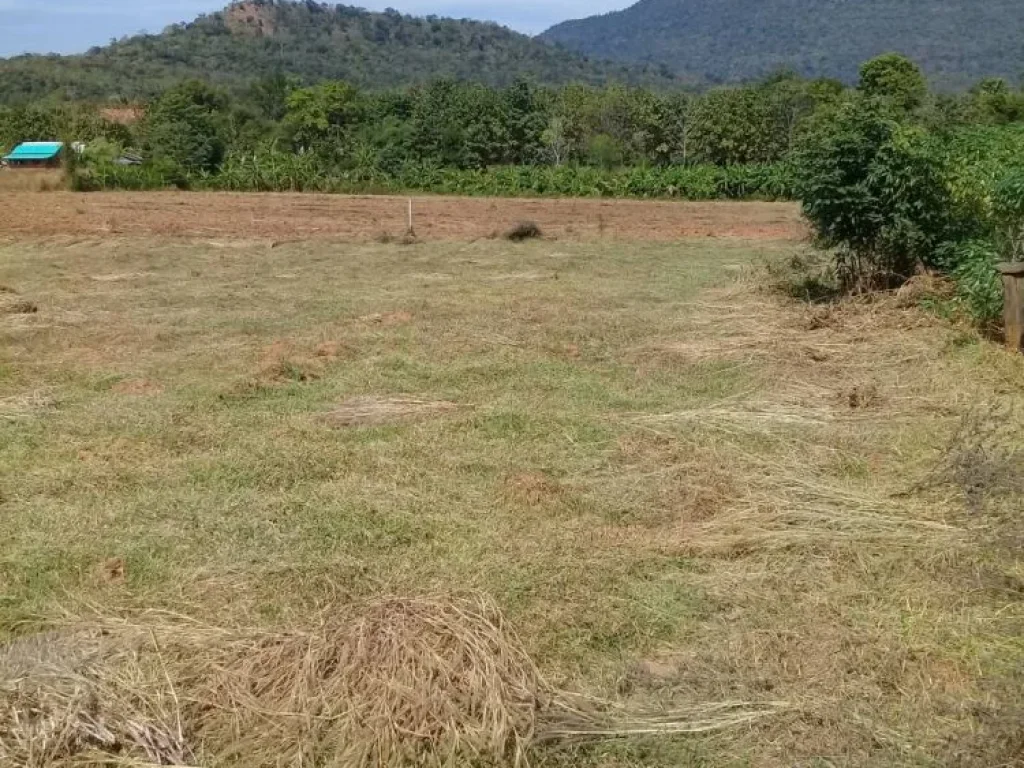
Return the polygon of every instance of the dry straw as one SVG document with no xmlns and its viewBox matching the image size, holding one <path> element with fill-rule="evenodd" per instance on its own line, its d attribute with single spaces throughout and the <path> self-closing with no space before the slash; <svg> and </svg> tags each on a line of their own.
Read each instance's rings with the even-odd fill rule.
<svg viewBox="0 0 1024 768">
<path fill-rule="evenodd" d="M 696 733 L 747 723 L 777 710 L 780 704 L 721 703 L 647 716 L 557 690 L 545 680 L 498 609 L 484 596 L 457 598 L 390 598 L 324 613 L 315 629 L 259 632 L 220 629 L 171 615 L 146 615 L 130 622 L 97 618 L 9 645 L 0 656 L 0 764 L 17 768 L 83 765 L 269 766 L 291 765 L 387 766 L 524 765 L 538 745 L 571 744 L 638 734 Z"/>
</svg>

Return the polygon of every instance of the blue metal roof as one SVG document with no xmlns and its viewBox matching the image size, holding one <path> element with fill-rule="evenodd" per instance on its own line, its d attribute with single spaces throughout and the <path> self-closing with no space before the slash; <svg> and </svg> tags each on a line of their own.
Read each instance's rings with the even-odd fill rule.
<svg viewBox="0 0 1024 768">
<path fill-rule="evenodd" d="M 64 146 L 62 142 L 26 142 L 19 145 L 8 155 L 4 159 L 10 161 L 43 161 L 53 159 L 59 155 Z"/>
</svg>

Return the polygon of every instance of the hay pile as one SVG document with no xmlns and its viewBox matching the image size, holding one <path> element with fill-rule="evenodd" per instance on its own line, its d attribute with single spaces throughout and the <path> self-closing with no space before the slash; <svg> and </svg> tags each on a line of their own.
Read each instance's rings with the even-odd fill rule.
<svg viewBox="0 0 1024 768">
<path fill-rule="evenodd" d="M 145 616 L 134 622 L 98 619 L 15 642 L 0 652 L 0 764 L 17 768 L 81 765 L 271 766 L 292 765 L 387 766 L 526 765 L 529 750 L 540 743 L 572 743 L 633 733 L 691 732 L 742 724 L 773 710 L 731 703 L 695 708 L 679 716 L 638 717 L 555 691 L 544 679 L 497 608 L 484 597 L 452 599 L 390 598 L 321 615 L 319 626 L 305 631 L 255 632 L 221 629 L 166 615 Z"/>
<path fill-rule="evenodd" d="M 38 310 L 38 306 L 32 301 L 10 292 L 0 292 L 0 315 L 35 314 Z"/>
<path fill-rule="evenodd" d="M 327 423 L 336 427 L 379 426 L 414 421 L 430 416 L 454 411 L 458 405 L 449 401 L 400 396 L 394 397 L 357 396 L 349 399 L 341 403 L 324 417 Z"/>
</svg>

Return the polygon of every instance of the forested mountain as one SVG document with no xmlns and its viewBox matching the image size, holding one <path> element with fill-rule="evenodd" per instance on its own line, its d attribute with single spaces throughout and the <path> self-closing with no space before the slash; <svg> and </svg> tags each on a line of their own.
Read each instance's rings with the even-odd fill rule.
<svg viewBox="0 0 1024 768">
<path fill-rule="evenodd" d="M 778 68 L 789 67 L 806 76 L 839 78 L 849 83 L 856 78 L 858 64 L 881 53 L 896 51 L 915 59 L 934 83 L 944 86 L 964 86 L 993 74 L 1017 80 L 1024 72 L 1024 2 L 1020 0 L 642 0 L 626 10 L 557 25 L 541 37 L 589 55 L 636 63 L 656 63 L 713 81 L 738 81 L 762 76 Z"/>
<path fill-rule="evenodd" d="M 494 24 L 434 18 L 415 18 L 394 12 L 372 13 L 350 7 L 278 0 L 250 0 L 153 35 L 134 36 L 76 56 L 23 56 L 0 61 L 0 103 L 14 104 L 43 99 L 112 101 L 150 98 L 182 78 L 197 77 L 235 89 L 261 77 L 284 73 L 304 84 L 339 78 L 364 87 L 389 87 L 448 77 L 504 86 L 522 77 L 553 85 L 571 82 L 669 82 L 671 78 L 658 68 L 630 67 L 593 61 Z"/>
</svg>

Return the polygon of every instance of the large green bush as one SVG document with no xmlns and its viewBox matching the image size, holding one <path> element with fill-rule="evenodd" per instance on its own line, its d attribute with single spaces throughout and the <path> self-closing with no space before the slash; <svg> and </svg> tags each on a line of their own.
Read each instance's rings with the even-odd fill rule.
<svg viewBox="0 0 1024 768">
<path fill-rule="evenodd" d="M 967 238 L 974 226 L 948 187 L 945 164 L 922 129 L 904 123 L 885 100 L 866 97 L 852 100 L 805 138 L 796 158 L 798 195 L 803 202 L 803 209 L 823 246 L 837 250 L 837 274 L 846 288 L 860 290 L 895 285 L 913 274 L 918 265 L 935 265 L 937 248 L 943 243 Z"/>
</svg>

